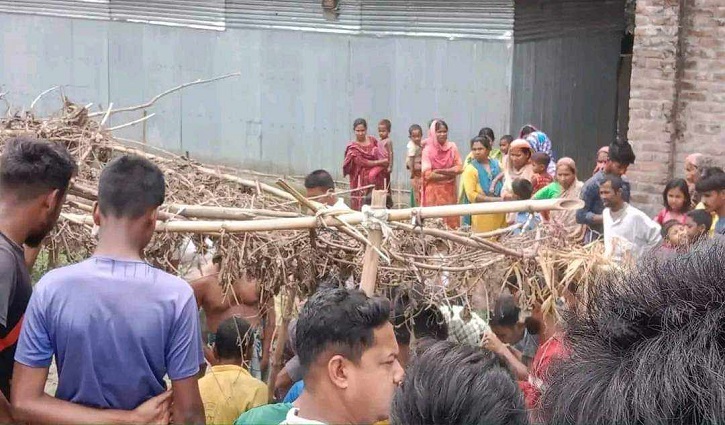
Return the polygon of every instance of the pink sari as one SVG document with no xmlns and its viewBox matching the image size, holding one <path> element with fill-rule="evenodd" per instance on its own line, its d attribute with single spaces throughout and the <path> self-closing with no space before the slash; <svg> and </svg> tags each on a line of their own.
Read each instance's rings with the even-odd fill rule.
<svg viewBox="0 0 725 425">
<path fill-rule="evenodd" d="M 437 170 L 451 168 L 457 166 L 462 166 L 461 158 L 458 150 L 456 146 L 453 142 L 447 141 L 443 144 L 438 143 L 435 132 L 435 127 L 436 123 L 434 120 L 429 130 L 429 136 L 422 151 L 422 174 L 423 178 L 421 194 L 421 202 L 422 206 L 427 206 L 450 205 L 457 204 L 457 193 L 456 178 L 454 177 L 445 180 L 433 181 L 429 180 L 432 173 Z M 445 219 L 447 226 L 456 230 L 460 225 L 460 217 L 449 217 Z"/>
</svg>

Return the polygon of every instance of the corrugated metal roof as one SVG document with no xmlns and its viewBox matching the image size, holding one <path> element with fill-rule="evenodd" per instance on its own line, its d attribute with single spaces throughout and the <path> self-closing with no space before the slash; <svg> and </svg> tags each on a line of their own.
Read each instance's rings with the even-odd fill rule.
<svg viewBox="0 0 725 425">
<path fill-rule="evenodd" d="M 0 0 L 0 12 L 9 13 L 16 13 L 80 18 L 93 19 L 109 19 L 109 4 L 108 0 L 27 0 L 23 1 L 11 0 Z"/>
<path fill-rule="evenodd" d="M 589 34 L 600 32 L 619 32 L 624 30 L 625 22 L 625 0 L 516 0 L 515 11 L 514 32 L 516 41 L 522 41 L 579 34 L 584 31 Z"/>
<path fill-rule="evenodd" d="M 472 1 L 468 0 L 451 0 L 444 2 L 437 0 L 341 0 L 335 19 L 324 13 L 319 0 L 255 0 L 249 1 L 227 0 L 227 24 L 231 27 L 247 27 L 292 29 L 321 32 L 335 32 L 356 34 L 428 36 L 454 38 L 510 38 L 513 27 L 513 0 Z"/>
<path fill-rule="evenodd" d="M 112 0 L 110 4 L 111 18 L 115 20 L 124 20 L 136 22 L 144 22 L 165 25 L 177 25 L 208 29 L 221 30 L 225 29 L 225 0 Z"/>
</svg>

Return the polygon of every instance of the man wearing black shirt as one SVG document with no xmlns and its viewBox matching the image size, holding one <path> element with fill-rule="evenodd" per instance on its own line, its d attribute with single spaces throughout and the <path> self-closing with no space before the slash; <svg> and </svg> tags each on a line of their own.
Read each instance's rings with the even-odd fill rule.
<svg viewBox="0 0 725 425">
<path fill-rule="evenodd" d="M 52 230 L 59 216 L 70 181 L 78 168 L 65 147 L 59 144 L 28 138 L 16 138 L 7 141 L 0 159 L 0 392 L 0 424 L 12 421 L 7 400 L 10 390 L 15 351 L 25 311 L 32 292 L 31 280 L 24 255 L 23 244 L 31 248 L 38 247 L 47 234 Z"/>
</svg>

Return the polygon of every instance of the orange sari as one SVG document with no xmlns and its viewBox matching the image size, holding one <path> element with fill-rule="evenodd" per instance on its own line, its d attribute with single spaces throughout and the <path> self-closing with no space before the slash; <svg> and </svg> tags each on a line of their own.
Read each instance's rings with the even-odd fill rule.
<svg viewBox="0 0 725 425">
<path fill-rule="evenodd" d="M 445 180 L 433 181 L 429 180 L 432 174 L 436 170 L 462 166 L 462 162 L 460 154 L 456 146 L 453 142 L 447 141 L 443 144 L 438 143 L 435 132 L 435 128 L 436 122 L 433 122 L 429 131 L 429 136 L 422 153 L 422 180 L 421 202 L 422 206 L 454 205 L 458 203 L 456 178 L 454 177 Z M 460 216 L 444 218 L 447 226 L 453 229 L 460 227 Z"/>
</svg>

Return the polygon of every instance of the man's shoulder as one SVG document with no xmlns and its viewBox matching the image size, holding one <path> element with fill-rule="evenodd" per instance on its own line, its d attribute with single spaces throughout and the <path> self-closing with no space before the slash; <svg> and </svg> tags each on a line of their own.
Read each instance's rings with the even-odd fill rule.
<svg viewBox="0 0 725 425">
<path fill-rule="evenodd" d="M 270 404 L 254 408 L 242 414 L 234 423 L 234 425 L 276 425 L 285 420 L 288 411 L 293 408 L 293 403 L 278 403 L 276 404 Z"/>
<path fill-rule="evenodd" d="M 4 244 L 0 244 L 0 274 L 5 275 L 11 270 L 17 267 L 19 260 L 17 256 L 13 251 L 12 248 Z"/>
<path fill-rule="evenodd" d="M 156 281 L 164 290 L 177 292 L 180 296 L 187 297 L 194 297 L 194 293 L 190 284 L 182 278 L 155 267 L 150 266 L 157 274 Z"/>
</svg>

